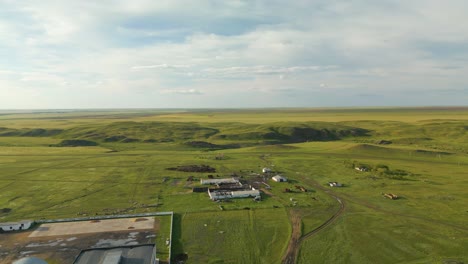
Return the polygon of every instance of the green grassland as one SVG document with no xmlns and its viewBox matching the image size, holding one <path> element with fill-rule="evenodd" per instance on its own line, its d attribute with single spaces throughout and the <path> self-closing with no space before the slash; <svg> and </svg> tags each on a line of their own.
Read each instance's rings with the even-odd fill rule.
<svg viewBox="0 0 468 264">
<path fill-rule="evenodd" d="M 183 250 L 193 256 L 189 259 L 189 263 L 281 263 L 282 252 L 285 250 L 290 233 L 286 211 L 283 209 L 268 208 L 270 209 L 238 210 L 228 210 L 224 212 L 202 213 L 184 213 L 182 216 L 182 240 Z"/>
<path fill-rule="evenodd" d="M 468 108 L 333 109 L 169 110 L 43 111 L 39 113 L 28 111 L 0 111 L 0 222 L 19 220 L 158 211 L 172 211 L 176 213 L 172 257 L 187 253 L 187 263 L 281 263 L 293 231 L 291 215 L 292 210 L 301 217 L 300 235 L 307 235 L 334 215 L 341 208 L 335 196 L 344 202 L 345 208 L 335 221 L 318 232 L 302 239 L 298 253 L 297 263 L 459 263 L 468 261 L 468 194 Z M 270 167 L 290 180 L 286 183 L 268 182 L 271 190 L 264 190 L 261 203 L 246 198 L 219 203 L 210 201 L 206 193 L 193 193 L 191 188 L 199 186 L 199 179 L 209 175 L 224 177 L 234 173 L 247 180 L 264 167 Z M 216 169 L 216 173 L 193 173 L 167 170 L 170 166 L 206 164 Z M 165 257 L 168 253 L 165 244 L 167 223 L 163 221 L 164 238 L 157 242 Z M 346 185 L 341 188 L 329 188 L 328 181 L 337 181 Z M 382 193 L 397 193 L 399 200 L 384 199 Z M 370 171 L 362 172 L 355 170 L 355 166 L 366 166 Z M 295 190 L 296 185 L 305 186 L 308 192 Z M 187 181 L 188 176 L 194 176 L 194 181 Z M 295 191 L 291 193 L 283 192 L 287 188 Z"/>
</svg>

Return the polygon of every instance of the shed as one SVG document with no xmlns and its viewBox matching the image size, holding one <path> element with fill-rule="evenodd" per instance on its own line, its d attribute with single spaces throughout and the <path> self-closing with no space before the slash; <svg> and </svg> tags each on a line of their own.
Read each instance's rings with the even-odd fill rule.
<svg viewBox="0 0 468 264">
<path fill-rule="evenodd" d="M 26 230 L 30 228 L 32 226 L 33 222 L 34 221 L 28 220 L 24 220 L 22 221 L 16 222 L 12 222 L 0 223 L 0 231 L 8 232 L 11 231 Z"/>
<path fill-rule="evenodd" d="M 280 175 L 275 175 L 277 176 L 273 176 L 272 179 L 273 180 L 277 182 L 287 182 L 287 178 L 284 177 Z"/>
<path fill-rule="evenodd" d="M 341 187 L 344 185 L 338 182 L 330 182 L 328 183 L 330 187 Z"/>
<path fill-rule="evenodd" d="M 266 167 L 262 169 L 262 172 L 265 173 L 270 173 L 273 171 L 269 168 Z"/>
<path fill-rule="evenodd" d="M 13 264 L 47 264 L 47 262 L 41 259 L 34 257 L 24 257 L 26 258 L 22 258 L 13 262 Z"/>
</svg>

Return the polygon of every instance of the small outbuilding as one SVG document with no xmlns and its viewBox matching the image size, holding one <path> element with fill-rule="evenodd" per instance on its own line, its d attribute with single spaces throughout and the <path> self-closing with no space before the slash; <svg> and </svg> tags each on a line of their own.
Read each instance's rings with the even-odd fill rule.
<svg viewBox="0 0 468 264">
<path fill-rule="evenodd" d="M 266 167 L 262 169 L 262 172 L 265 173 L 270 173 L 273 171 L 269 168 Z"/>
<path fill-rule="evenodd" d="M 7 232 L 11 231 L 26 230 L 28 229 L 32 226 L 33 222 L 34 221 L 28 220 L 22 220 L 24 221 L 16 222 L 12 222 L 0 223 L 0 231 Z"/>
<path fill-rule="evenodd" d="M 277 182 L 287 182 L 287 178 L 284 177 L 280 175 L 275 175 L 277 176 L 273 176 L 272 179 L 273 180 Z"/>
<path fill-rule="evenodd" d="M 328 183 L 330 187 L 341 187 L 344 185 L 338 182 L 330 182 Z"/>
<path fill-rule="evenodd" d="M 359 171 L 364 172 L 369 170 L 367 167 L 363 166 L 358 166 L 360 167 L 355 167 L 355 169 Z"/>
</svg>

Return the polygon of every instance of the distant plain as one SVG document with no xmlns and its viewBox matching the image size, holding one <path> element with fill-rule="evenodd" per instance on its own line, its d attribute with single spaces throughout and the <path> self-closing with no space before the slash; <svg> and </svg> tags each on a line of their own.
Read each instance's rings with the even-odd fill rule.
<svg viewBox="0 0 468 264">
<path fill-rule="evenodd" d="M 187 263 L 281 263 L 289 251 L 291 236 L 304 237 L 297 245 L 297 263 L 468 263 L 468 257 L 468 205 L 468 107 L 452 108 L 419 108 L 335 109 L 155 110 L 149 109 L 123 110 L 0 112 L 0 222 L 28 219 L 42 219 L 156 211 L 174 211 L 176 215 L 172 255 L 188 254 Z M 243 199 L 220 203 L 210 201 L 206 193 L 192 193 L 192 188 L 199 185 L 198 180 L 209 175 L 228 177 L 235 174 L 247 179 L 264 167 L 269 167 L 291 180 L 287 183 L 268 182 L 271 190 L 264 190 L 261 202 Z M 167 170 L 171 166 L 205 164 L 217 169 L 215 173 L 191 173 Z M 341 209 L 337 198 L 344 202 L 344 208 L 333 222 L 318 232 L 311 233 Z M 345 184 L 343 188 L 332 188 L 326 185 L 330 180 Z M 386 199 L 381 193 L 394 193 L 400 197 L 396 200 Z M 295 185 L 305 186 L 308 192 L 296 191 Z M 368 171 L 357 171 L 354 167 L 367 167 Z M 194 176 L 194 181 L 187 181 L 189 176 Z"/>
</svg>

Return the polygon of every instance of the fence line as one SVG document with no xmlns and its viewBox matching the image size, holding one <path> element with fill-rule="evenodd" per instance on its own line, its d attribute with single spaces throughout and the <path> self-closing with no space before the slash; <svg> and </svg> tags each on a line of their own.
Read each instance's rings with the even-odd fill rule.
<svg viewBox="0 0 468 264">
<path fill-rule="evenodd" d="M 50 223 L 71 222 L 83 221 L 94 220 L 103 220 L 107 219 L 126 218 L 143 217 L 154 216 L 158 216 L 173 215 L 173 212 L 151 212 L 147 213 L 130 214 L 116 215 L 94 216 L 87 217 L 71 218 L 56 219 L 42 220 L 36 220 L 33 222 L 42 224 L 43 223 Z"/>
<path fill-rule="evenodd" d="M 171 264 L 172 252 L 172 246 L 173 232 L 174 216 L 173 212 L 171 212 L 171 217 L 170 234 L 170 239 L 169 250 L 169 254 L 168 263 Z"/>
</svg>

